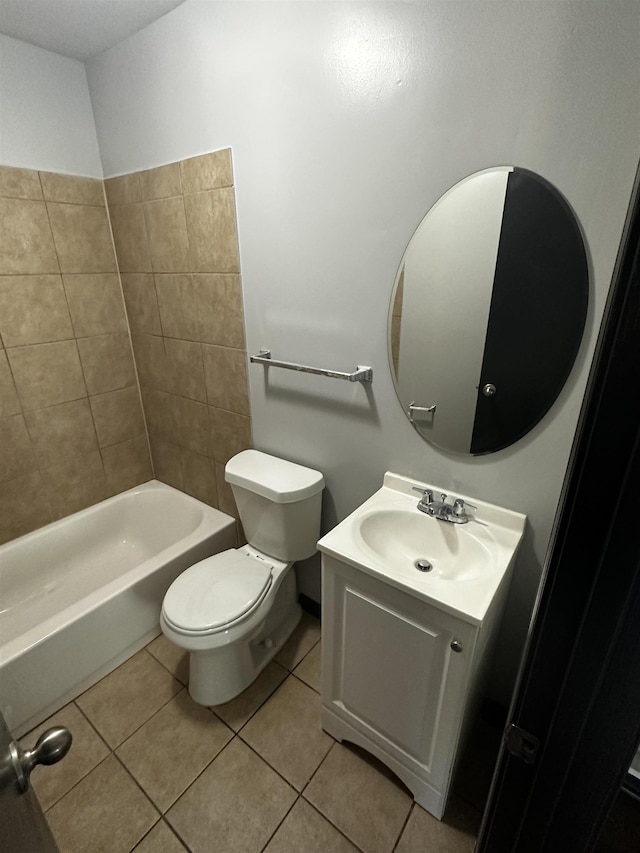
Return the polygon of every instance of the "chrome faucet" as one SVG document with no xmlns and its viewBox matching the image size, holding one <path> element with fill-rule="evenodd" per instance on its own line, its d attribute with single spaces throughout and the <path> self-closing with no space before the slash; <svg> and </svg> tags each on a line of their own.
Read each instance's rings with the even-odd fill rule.
<svg viewBox="0 0 640 853">
<path fill-rule="evenodd" d="M 462 498 L 456 498 L 452 504 L 446 503 L 447 494 L 442 493 L 439 501 L 434 499 L 432 490 L 419 487 L 411 487 L 416 491 L 420 492 L 422 496 L 417 506 L 418 510 L 438 520 L 458 524 L 466 523 L 471 519 L 466 510 L 467 506 L 475 508 L 472 504 L 466 504 Z"/>
</svg>

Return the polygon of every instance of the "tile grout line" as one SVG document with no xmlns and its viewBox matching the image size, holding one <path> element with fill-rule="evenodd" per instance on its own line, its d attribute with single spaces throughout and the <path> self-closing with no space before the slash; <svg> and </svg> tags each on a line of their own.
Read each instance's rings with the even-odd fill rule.
<svg viewBox="0 0 640 853">
<path fill-rule="evenodd" d="M 161 810 L 143 788 L 141 784 L 123 762 L 114 750 L 112 754 L 114 758 L 132 780 L 148 802 L 149 802 L 158 815 L 158 818 L 150 828 L 149 831 L 154 827 L 163 816 L 163 812 Z M 134 846 L 135 846 L 141 841 L 140 837 Z"/>
<path fill-rule="evenodd" d="M 71 702 L 78 711 L 87 722 L 96 734 L 109 750 L 113 751 L 111 747 L 96 727 L 92 721 L 83 710 L 77 703 L 76 699 L 80 697 L 77 697 L 71 701 Z"/>
<path fill-rule="evenodd" d="M 166 814 L 162 814 L 161 821 L 165 824 L 169 830 L 179 841 L 183 846 L 188 853 L 192 853 L 192 848 L 189 847 L 186 841 L 178 831 L 166 818 Z"/>
<path fill-rule="evenodd" d="M 310 689 L 319 696 L 321 696 L 321 692 L 322 691 L 318 690 L 303 679 L 294 672 L 288 673 L 295 678 L 302 684 Z"/>
<path fill-rule="evenodd" d="M 296 800 L 303 793 L 297 789 L 290 781 L 283 776 L 281 772 L 271 765 L 267 759 L 263 756 L 250 744 L 241 737 L 239 733 L 236 736 L 241 742 L 245 746 L 252 752 L 276 774 L 289 787 L 296 793 Z"/>
<path fill-rule="evenodd" d="M 329 749 L 318 765 L 300 793 L 309 804 L 313 805 L 313 803 L 304 796 L 305 792 L 308 788 L 312 781 L 318 773 L 320 769 L 327 759 L 335 747 L 339 742 L 331 736 L 333 741 L 334 741 Z M 316 810 L 320 811 L 320 809 L 316 807 Z M 330 820 L 326 815 L 325 817 Z"/>
<path fill-rule="evenodd" d="M 391 853 L 395 853 L 402 837 L 409 822 L 410 818 L 414 811 L 416 804 L 415 800 L 413 800 L 394 844 Z"/>
<path fill-rule="evenodd" d="M 298 794 L 298 795 L 285 814 L 277 825 L 274 830 L 268 838 L 265 844 L 261 848 L 261 853 L 263 853 L 286 820 L 289 815 L 292 811 L 302 795 Z"/>
<path fill-rule="evenodd" d="M 169 667 L 161 660 L 154 655 L 154 653 L 149 650 L 149 646 L 159 638 L 157 637 L 164 636 L 160 634 L 152 640 L 145 646 L 143 648 L 152 656 L 154 660 L 162 666 L 168 673 L 186 689 L 188 690 L 188 683 L 182 682 L 180 678 L 177 677 L 176 673 L 169 669 Z"/>
<path fill-rule="evenodd" d="M 162 820 L 162 815 L 159 820 L 151 827 L 147 831 L 136 843 L 127 853 L 134 853 L 136 847 L 144 841 Z"/>
<path fill-rule="evenodd" d="M 317 806 L 316 806 L 310 801 L 301 795 L 302 799 L 318 814 L 324 819 L 344 838 L 360 853 L 367 853 L 357 844 L 342 830 L 330 819 L 323 814 Z"/>
<path fill-rule="evenodd" d="M 79 779 L 66 791 L 53 802 L 44 810 L 46 815 L 56 806 L 59 804 L 73 791 L 95 770 L 105 762 L 113 754 L 110 752 L 101 759 L 101 760 Z"/>
</svg>

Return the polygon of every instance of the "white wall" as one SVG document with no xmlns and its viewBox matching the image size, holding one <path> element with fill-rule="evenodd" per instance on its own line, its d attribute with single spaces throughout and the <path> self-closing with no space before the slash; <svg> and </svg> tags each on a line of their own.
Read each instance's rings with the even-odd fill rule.
<svg viewBox="0 0 640 853">
<path fill-rule="evenodd" d="M 0 34 L 0 164 L 10 166 L 101 178 L 102 170 L 85 69 L 83 63 Z"/>
<path fill-rule="evenodd" d="M 319 468 L 326 476 L 325 528 L 343 517 L 380 485 L 384 470 L 390 469 L 525 512 L 531 524 L 514 579 L 501 643 L 496 690 L 504 695 L 518 659 L 551 530 L 638 159 L 640 68 L 637 61 L 640 8 L 637 3 L 583 2 L 273 3 L 220 3 L 191 1 L 88 64 L 88 77 L 106 176 L 146 168 L 227 146 L 233 147 L 249 351 L 268 345 L 276 357 L 344 370 L 366 363 L 374 366 L 373 388 L 271 369 L 267 389 L 263 367 L 250 367 L 255 446 Z M 470 173 L 501 163 L 533 169 L 559 188 L 576 210 L 589 245 L 592 267 L 592 298 L 584 346 L 563 394 L 538 427 L 512 448 L 481 458 L 454 457 L 425 445 L 405 419 L 394 393 L 387 362 L 386 337 L 387 309 L 396 270 L 411 233 L 442 192 Z M 301 578 L 305 591 L 317 591 L 317 568 L 313 565 Z"/>
</svg>

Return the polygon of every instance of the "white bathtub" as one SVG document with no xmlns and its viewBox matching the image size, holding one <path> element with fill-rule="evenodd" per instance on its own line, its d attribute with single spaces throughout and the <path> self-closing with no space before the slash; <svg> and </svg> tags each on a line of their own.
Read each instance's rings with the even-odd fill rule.
<svg viewBox="0 0 640 853">
<path fill-rule="evenodd" d="M 0 708 L 15 736 L 20 736 L 120 664 L 160 633 L 159 620 L 162 599 L 171 582 L 192 563 L 237 544 L 234 519 L 165 484 L 153 480 L 0 547 Z"/>
</svg>

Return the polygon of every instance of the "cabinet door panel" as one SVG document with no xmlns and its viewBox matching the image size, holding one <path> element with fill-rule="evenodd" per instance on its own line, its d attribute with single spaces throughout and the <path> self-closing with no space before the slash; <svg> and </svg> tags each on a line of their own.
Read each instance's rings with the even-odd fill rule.
<svg viewBox="0 0 640 853">
<path fill-rule="evenodd" d="M 451 635 L 436 625 L 420 625 L 405 614 L 347 585 L 343 589 L 344 601 L 344 634 L 342 648 L 340 695 L 345 708 L 371 726 L 401 749 L 427 767 L 432 763 L 434 736 L 441 709 Z"/>
</svg>

